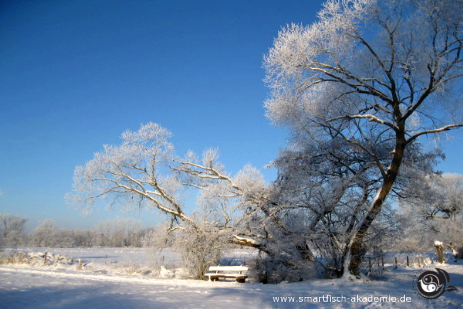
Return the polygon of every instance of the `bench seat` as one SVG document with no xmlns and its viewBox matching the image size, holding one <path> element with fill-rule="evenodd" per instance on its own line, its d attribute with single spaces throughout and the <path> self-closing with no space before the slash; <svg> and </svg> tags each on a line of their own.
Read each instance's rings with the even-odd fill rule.
<svg viewBox="0 0 463 309">
<path fill-rule="evenodd" d="M 244 283 L 246 278 L 248 277 L 247 273 L 249 269 L 247 266 L 210 266 L 208 272 L 204 274 L 204 277 L 209 279 L 209 281 L 216 281 L 222 278 L 234 278 L 237 282 Z"/>
</svg>

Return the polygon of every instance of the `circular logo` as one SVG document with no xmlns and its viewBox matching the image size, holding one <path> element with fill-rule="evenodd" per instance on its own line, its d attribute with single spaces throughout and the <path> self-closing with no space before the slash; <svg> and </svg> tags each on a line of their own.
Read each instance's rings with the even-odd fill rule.
<svg viewBox="0 0 463 309">
<path fill-rule="evenodd" d="M 414 288 L 415 292 L 421 297 L 425 299 L 435 299 L 441 296 L 444 292 L 448 292 L 456 290 L 456 288 L 452 286 L 447 287 L 447 283 L 450 281 L 450 277 L 448 273 L 442 269 L 436 268 L 437 272 L 433 271 L 425 271 L 420 274 L 414 282 Z"/>
<path fill-rule="evenodd" d="M 426 298 L 433 298 L 437 297 L 441 293 L 443 284 L 439 279 L 438 275 L 436 275 L 436 273 L 432 271 L 425 271 L 418 277 L 417 282 L 417 287 L 419 292 Z"/>
</svg>

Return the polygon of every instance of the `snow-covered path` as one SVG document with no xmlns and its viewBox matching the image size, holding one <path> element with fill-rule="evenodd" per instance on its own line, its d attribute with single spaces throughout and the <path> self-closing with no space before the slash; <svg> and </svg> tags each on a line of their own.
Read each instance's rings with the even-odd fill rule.
<svg viewBox="0 0 463 309">
<path fill-rule="evenodd" d="M 0 267 L 0 308 L 16 309 L 39 308 L 200 308 L 326 308 L 463 308 L 463 266 L 450 265 L 444 266 L 450 274 L 452 284 L 457 287 L 458 291 L 445 294 L 436 300 L 429 301 L 418 298 L 414 293 L 412 287 L 412 278 L 415 271 L 405 270 L 392 272 L 388 281 L 358 282 L 354 283 L 342 280 L 318 280 L 307 282 L 289 284 L 269 285 L 250 283 L 241 284 L 233 282 L 215 282 L 169 279 L 149 279 L 141 277 L 95 274 L 76 271 L 50 270 L 24 266 Z M 396 297 L 397 301 L 403 296 L 410 297 L 410 302 L 401 303 L 379 302 L 351 302 L 356 296 L 363 297 L 378 297 L 385 296 Z M 329 296 L 336 297 L 344 296 L 349 301 L 341 303 L 326 302 L 322 301 L 318 303 L 299 302 L 299 298 Z"/>
<path fill-rule="evenodd" d="M 256 308 L 264 303 L 262 297 L 266 295 L 259 289 L 248 290 L 236 283 L 228 282 L 215 283 L 187 280 L 148 280 L 114 276 L 94 275 L 82 274 L 48 273 L 44 271 L 23 269 L 1 268 L 0 273 L 1 278 L 0 289 L 0 308 L 129 308 L 208 308 L 219 307 L 234 308 L 250 306 Z"/>
<path fill-rule="evenodd" d="M 213 282 L 171 279 L 167 280 L 151 280 L 115 276 L 59 273 L 21 268 L 13 268 L 1 267 L 0 272 L 0 308 L 38 308 L 158 308 L 272 308 L 272 299 L 268 297 L 266 286 L 250 284 L 240 284 L 232 282 Z"/>
</svg>

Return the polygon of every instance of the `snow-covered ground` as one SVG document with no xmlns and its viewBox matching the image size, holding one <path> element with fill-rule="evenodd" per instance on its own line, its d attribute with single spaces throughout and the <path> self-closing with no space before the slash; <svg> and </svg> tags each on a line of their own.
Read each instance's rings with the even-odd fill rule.
<svg viewBox="0 0 463 309">
<path fill-rule="evenodd" d="M 157 264 L 148 253 L 141 249 L 97 248 L 81 249 L 57 249 L 27 248 L 28 252 L 47 251 L 52 255 L 63 254 L 73 258 L 74 262 L 45 266 L 40 263 L 34 266 L 11 264 L 0 266 L 0 308 L 149 308 L 332 308 L 463 308 L 463 261 L 441 265 L 433 264 L 420 268 L 416 266 L 407 267 L 401 266 L 396 270 L 388 266 L 381 280 L 354 282 L 342 279 L 323 280 L 273 285 L 247 282 L 242 284 L 231 281 L 213 282 L 172 278 L 158 279 L 160 273 L 150 272 Z M 449 272 L 451 284 L 459 290 L 446 293 L 436 300 L 424 300 L 414 293 L 412 284 L 415 276 L 425 269 L 434 270 L 435 266 Z M 164 264 L 174 261 L 179 258 L 173 252 L 164 254 Z M 246 251 L 232 252 L 235 258 L 245 258 Z M 175 272 L 162 275 L 166 277 L 174 277 Z M 82 260 L 82 267 L 79 267 L 78 259 Z M 7 249 L 7 254 L 15 249 Z"/>
</svg>

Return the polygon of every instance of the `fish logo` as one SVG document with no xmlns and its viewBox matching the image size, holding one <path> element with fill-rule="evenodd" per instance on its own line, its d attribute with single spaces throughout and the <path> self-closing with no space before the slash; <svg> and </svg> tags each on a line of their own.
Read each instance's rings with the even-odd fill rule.
<svg viewBox="0 0 463 309">
<path fill-rule="evenodd" d="M 449 274 L 445 271 L 436 267 L 437 272 L 433 271 L 425 271 L 421 273 L 414 283 L 414 288 L 415 292 L 421 297 L 427 299 L 436 299 L 446 292 L 449 292 L 457 290 L 454 286 L 448 285 L 450 278 Z"/>
</svg>

